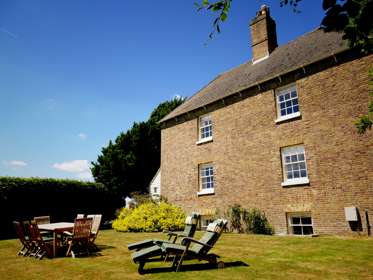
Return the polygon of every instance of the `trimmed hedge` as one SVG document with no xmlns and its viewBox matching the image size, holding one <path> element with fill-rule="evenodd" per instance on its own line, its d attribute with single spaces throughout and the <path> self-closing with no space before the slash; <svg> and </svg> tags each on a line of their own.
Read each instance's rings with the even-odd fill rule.
<svg viewBox="0 0 373 280">
<path fill-rule="evenodd" d="M 77 213 L 94 214 L 103 213 L 103 221 L 113 219 L 115 215 L 115 210 L 120 207 L 122 203 L 121 199 L 115 196 L 106 189 L 102 184 L 72 180 L 30 178 L 0 177 L 0 239 L 15 235 L 12 223 L 13 220 L 31 220 L 35 216 L 50 215 L 52 222 L 67 221 L 73 221 Z"/>
</svg>

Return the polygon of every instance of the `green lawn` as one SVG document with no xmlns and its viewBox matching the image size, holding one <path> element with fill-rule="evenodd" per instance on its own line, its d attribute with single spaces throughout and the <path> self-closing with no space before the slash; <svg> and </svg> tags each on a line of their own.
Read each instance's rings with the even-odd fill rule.
<svg viewBox="0 0 373 280">
<path fill-rule="evenodd" d="M 141 276 L 137 272 L 137 266 L 131 260 L 130 253 L 127 249 L 127 244 L 133 242 L 147 238 L 156 238 L 162 234 L 150 233 L 119 233 L 112 230 L 100 231 L 97 243 L 102 249 L 100 255 L 73 259 L 62 257 L 51 259 L 46 258 L 40 261 L 29 257 L 23 257 L 15 255 L 20 245 L 18 240 L 0 240 L 0 279 L 152 279 L 232 279 L 366 279 L 373 279 L 373 238 L 351 238 L 323 237 L 311 238 L 241 235 L 224 233 L 212 251 L 221 256 L 226 265 L 225 269 L 215 269 L 202 262 L 192 261 L 185 262 L 184 270 L 176 274 L 168 269 L 170 263 L 153 263 L 145 265 L 145 269 L 149 269 L 147 274 Z"/>
</svg>

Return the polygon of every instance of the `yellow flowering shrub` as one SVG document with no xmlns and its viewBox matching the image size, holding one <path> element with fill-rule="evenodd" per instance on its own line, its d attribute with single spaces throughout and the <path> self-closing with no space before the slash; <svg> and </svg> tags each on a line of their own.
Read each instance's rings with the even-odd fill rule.
<svg viewBox="0 0 373 280">
<path fill-rule="evenodd" d="M 152 202 L 146 202 L 131 210 L 124 208 L 121 209 L 117 218 L 113 223 L 113 228 L 118 231 L 131 232 L 153 232 L 165 230 L 181 230 L 184 228 L 185 214 L 181 208 L 165 202 L 160 202 L 159 204 Z"/>
</svg>

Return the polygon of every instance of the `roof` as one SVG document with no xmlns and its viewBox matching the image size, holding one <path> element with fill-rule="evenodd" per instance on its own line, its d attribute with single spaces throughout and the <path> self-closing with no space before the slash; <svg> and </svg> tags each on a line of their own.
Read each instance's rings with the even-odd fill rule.
<svg viewBox="0 0 373 280">
<path fill-rule="evenodd" d="M 335 32 L 324 32 L 321 28 L 307 33 L 288 43 L 275 49 L 268 58 L 255 64 L 249 61 L 218 76 L 207 85 L 162 119 L 161 122 L 163 122 L 197 109 L 236 93 L 274 78 L 313 63 L 347 50 L 348 46 L 347 42 L 342 39 L 342 34 Z"/>
</svg>

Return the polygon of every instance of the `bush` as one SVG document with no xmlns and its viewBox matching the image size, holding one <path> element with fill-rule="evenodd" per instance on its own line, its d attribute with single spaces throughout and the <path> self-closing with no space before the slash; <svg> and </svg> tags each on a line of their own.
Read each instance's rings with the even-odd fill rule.
<svg viewBox="0 0 373 280">
<path fill-rule="evenodd" d="M 274 233 L 273 229 L 270 225 L 264 213 L 265 212 L 261 212 L 259 209 L 253 208 L 255 209 L 249 210 L 244 209 L 242 217 L 245 225 L 245 233 L 262 234 L 266 234 L 271 235 Z"/>
<path fill-rule="evenodd" d="M 263 212 L 256 208 L 249 210 L 246 209 L 237 204 L 235 204 L 228 209 L 228 217 L 230 224 L 230 230 L 240 233 L 244 232 L 254 234 L 264 234 L 273 235 L 274 231 Z"/>
<path fill-rule="evenodd" d="M 182 230 L 184 226 L 185 215 L 181 208 L 178 207 L 165 202 L 160 202 L 159 204 L 152 202 L 146 202 L 131 210 L 124 208 L 121 210 L 117 218 L 113 223 L 113 228 L 118 231 L 129 232 L 155 232 L 165 230 Z"/>
<path fill-rule="evenodd" d="M 239 233 L 243 231 L 242 227 L 241 218 L 241 214 L 243 210 L 240 205 L 236 204 L 229 208 L 228 213 L 229 218 L 231 227 L 231 231 L 232 230 Z"/>
</svg>

